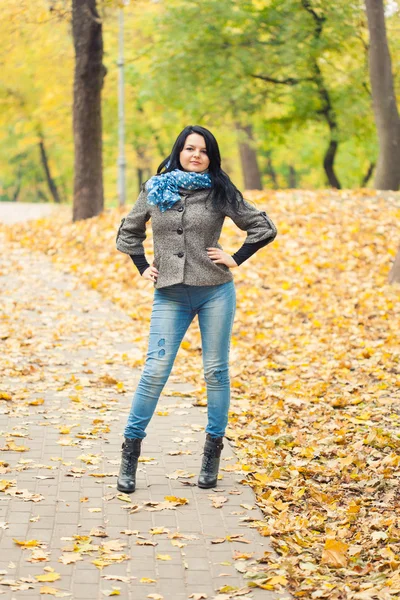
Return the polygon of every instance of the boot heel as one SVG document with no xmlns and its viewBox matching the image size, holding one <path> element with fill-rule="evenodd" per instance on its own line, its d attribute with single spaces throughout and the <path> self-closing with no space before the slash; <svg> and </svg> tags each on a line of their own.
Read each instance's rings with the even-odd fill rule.
<svg viewBox="0 0 400 600">
<path fill-rule="evenodd" d="M 130 438 L 126 438 L 122 445 L 122 452 L 120 470 L 117 482 L 117 490 L 124 493 L 133 493 L 136 488 L 136 474 L 139 456 L 140 456 L 142 439 L 138 438 L 128 439 Z"/>
<path fill-rule="evenodd" d="M 213 438 L 207 433 L 204 449 L 201 470 L 198 480 L 198 487 L 205 488 L 216 487 L 217 483 L 220 458 L 223 447 L 223 437 Z"/>
</svg>

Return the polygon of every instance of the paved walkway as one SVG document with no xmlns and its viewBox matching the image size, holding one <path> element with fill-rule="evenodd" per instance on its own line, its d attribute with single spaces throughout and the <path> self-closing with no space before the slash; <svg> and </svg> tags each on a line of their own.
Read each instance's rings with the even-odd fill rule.
<svg viewBox="0 0 400 600">
<path fill-rule="evenodd" d="M 64 204 L 60 205 L 50 203 L 0 202 L 0 221 L 9 224 L 36 219 L 49 216 L 54 211 L 64 211 L 69 212 L 72 210 L 70 206 Z"/>
<path fill-rule="evenodd" d="M 46 256 L 16 246 L 6 246 L 0 233 L 0 399 L 0 467 L 0 595 L 7 599 L 27 598 L 37 600 L 46 593 L 76 599 L 93 600 L 117 593 L 125 600 L 173 600 L 235 597 L 268 600 L 279 595 L 259 588 L 249 588 L 244 573 L 262 565 L 254 561 L 272 549 L 246 518 L 262 519 L 251 488 L 240 483 L 244 476 L 228 468 L 237 462 L 232 448 L 225 438 L 220 472 L 223 476 L 216 489 L 202 490 L 196 485 L 205 433 L 206 408 L 193 406 L 189 386 L 181 384 L 172 373 L 143 442 L 135 493 L 129 496 L 117 493 L 116 486 L 123 432 L 133 393 L 141 371 L 132 367 L 139 354 L 132 341 L 136 335 L 133 321 L 92 289 L 85 288 L 74 276 L 56 269 Z M 184 392 L 186 396 L 167 396 L 172 390 Z M 165 496 L 173 496 L 181 500 L 166 503 Z M 46 575 L 49 582 L 37 580 L 38 575 Z M 33 541 L 27 548 L 16 543 Z M 237 558 L 244 552 L 248 560 Z"/>
</svg>

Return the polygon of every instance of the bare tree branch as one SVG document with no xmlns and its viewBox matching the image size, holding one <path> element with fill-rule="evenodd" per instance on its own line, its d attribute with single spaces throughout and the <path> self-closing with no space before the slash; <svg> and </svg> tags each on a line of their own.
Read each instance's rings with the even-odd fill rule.
<svg viewBox="0 0 400 600">
<path fill-rule="evenodd" d="M 269 76 L 254 74 L 250 74 L 251 77 L 263 80 L 272 83 L 279 85 L 292 85 L 290 86 L 296 85 L 302 81 L 305 81 L 305 79 L 296 79 L 291 77 L 281 80 Z"/>
</svg>

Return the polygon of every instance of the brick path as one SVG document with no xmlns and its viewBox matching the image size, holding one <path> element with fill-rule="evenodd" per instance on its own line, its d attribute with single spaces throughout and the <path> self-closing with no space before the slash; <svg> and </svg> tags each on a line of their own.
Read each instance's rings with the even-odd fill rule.
<svg viewBox="0 0 400 600">
<path fill-rule="evenodd" d="M 57 588 L 68 598 L 90 600 L 106 597 L 113 588 L 118 588 L 122 599 L 186 600 L 193 593 L 204 593 L 203 597 L 227 600 L 232 595 L 217 592 L 225 584 L 242 590 L 249 582 L 238 570 L 251 570 L 251 560 L 234 561 L 233 552 L 253 553 L 255 559 L 270 549 L 268 540 L 240 519 L 248 516 L 260 520 L 263 513 L 255 506 L 252 489 L 240 483 L 242 475 L 219 470 L 223 476 L 215 490 L 202 490 L 196 485 L 205 433 L 206 408 L 192 406 L 190 386 L 179 383 L 173 371 L 164 391 L 183 390 L 187 397 L 162 396 L 142 446 L 142 460 L 139 464 L 136 492 L 129 496 L 130 503 L 118 498 L 116 479 L 119 467 L 122 433 L 140 371 L 129 366 L 139 355 L 131 340 L 135 338 L 134 322 L 94 290 L 86 288 L 73 276 L 55 268 L 46 256 L 14 246 L 6 246 L 0 233 L 0 282 L 2 299 L 0 306 L 0 368 L 6 366 L 6 375 L 1 371 L 0 392 L 9 392 L 13 399 L 0 401 L 0 479 L 0 566 L 0 595 L 7 599 L 39 599 L 42 585 Z M 187 498 L 188 504 L 157 511 L 149 510 L 168 495 Z M 280 595 L 258 588 L 252 588 L 238 597 L 267 600 Z M 82 560 L 65 564 L 58 559 L 64 554 L 66 563 L 78 554 L 72 551 L 77 536 L 89 536 L 90 544 L 80 541 Z M 220 468 L 236 462 L 233 450 L 225 438 Z M 50 572 L 49 568 L 62 575 L 57 581 L 40 584 L 34 576 Z M 238 534 L 249 540 L 249 544 L 236 541 L 212 544 L 210 540 Z M 42 549 L 19 547 L 14 540 L 40 540 Z M 213 508 L 210 497 L 224 496 L 228 499 L 222 508 Z M 110 557 L 112 563 L 100 569 L 91 561 Z M 177 469 L 196 476 L 189 478 L 169 478 Z M 26 452 L 12 451 L 13 444 L 28 447 Z M 151 528 L 164 527 L 166 532 L 152 535 Z M 28 402 L 44 399 L 42 404 L 30 406 Z M 108 537 L 95 536 L 103 527 Z M 189 537 L 171 538 L 176 531 Z M 156 555 L 169 555 L 171 560 L 163 560 Z M 152 583 L 140 582 L 145 577 L 156 581 Z M 109 377 L 123 383 L 120 389 Z M 155 541 L 155 546 L 136 542 Z M 70 432 L 62 433 L 62 426 L 70 428 Z M 116 560 L 126 554 L 129 560 Z M 184 454 L 169 454 L 180 449 Z M 39 562 L 28 561 L 36 556 Z"/>
</svg>

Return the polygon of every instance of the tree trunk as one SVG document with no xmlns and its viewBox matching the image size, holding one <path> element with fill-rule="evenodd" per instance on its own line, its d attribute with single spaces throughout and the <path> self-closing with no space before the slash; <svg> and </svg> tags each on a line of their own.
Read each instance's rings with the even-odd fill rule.
<svg viewBox="0 0 400 600">
<path fill-rule="evenodd" d="M 140 192 L 142 184 L 146 181 L 151 177 L 151 164 L 149 160 L 146 152 L 144 148 L 138 144 L 134 144 L 137 156 L 137 169 L 138 191 Z"/>
<path fill-rule="evenodd" d="M 337 189 L 341 189 L 341 185 L 339 180 L 335 173 L 334 164 L 335 159 L 338 148 L 338 123 L 336 113 L 333 107 L 330 94 L 325 84 L 320 67 L 316 59 L 313 66 L 314 74 L 314 81 L 317 86 L 319 95 L 321 100 L 321 107 L 318 112 L 323 116 L 329 128 L 330 136 L 329 144 L 324 156 L 323 165 L 328 182 L 330 186 Z"/>
<path fill-rule="evenodd" d="M 102 63 L 103 55 L 102 23 L 99 17 L 96 6 L 96 0 L 72 0 L 72 25 L 75 53 L 74 91 L 73 110 L 73 127 L 75 151 L 74 170 L 74 188 L 73 221 L 92 217 L 102 212 L 104 205 L 102 161 L 102 129 L 101 106 L 101 92 L 106 71 Z"/>
<path fill-rule="evenodd" d="M 21 181 L 19 181 L 16 189 L 15 190 L 11 199 L 12 202 L 16 202 L 18 201 L 18 197 L 20 193 L 21 189 Z"/>
<path fill-rule="evenodd" d="M 43 137 L 41 136 L 39 144 L 40 153 L 41 159 L 45 174 L 49 189 L 55 203 L 61 203 L 61 201 L 57 187 L 55 182 L 51 175 L 46 151 Z"/>
<path fill-rule="evenodd" d="M 372 175 L 374 169 L 376 165 L 375 166 L 375 162 L 370 162 L 368 169 L 365 175 L 363 176 L 360 187 L 362 188 L 366 187 L 366 186 Z"/>
<path fill-rule="evenodd" d="M 317 112 L 323 116 L 327 123 L 330 131 L 330 142 L 324 156 L 323 165 L 329 184 L 334 188 L 340 189 L 341 185 L 335 173 L 334 166 L 334 162 L 338 146 L 338 122 L 329 91 L 325 83 L 322 72 L 319 66 L 317 56 L 311 54 L 310 59 L 312 61 L 313 79 L 316 84 L 321 101 L 321 107 Z M 314 30 L 313 34 L 315 42 L 319 45 L 324 26 L 327 18 L 324 14 L 315 11 L 310 0 L 301 0 L 301 4 L 313 19 L 314 23 Z"/>
<path fill-rule="evenodd" d="M 338 142 L 335 140 L 331 140 L 327 149 L 324 156 L 323 164 L 326 175 L 330 186 L 336 189 L 341 189 L 341 185 L 335 173 L 334 168 L 334 161 L 338 146 Z"/>
<path fill-rule="evenodd" d="M 144 180 L 144 176 L 143 169 L 139 167 L 137 168 L 138 186 L 138 191 L 140 192 L 142 184 L 143 184 Z"/>
<path fill-rule="evenodd" d="M 19 164 L 17 171 L 17 186 L 12 195 L 11 201 L 13 202 L 17 202 L 21 190 L 22 184 L 22 170 L 20 165 Z"/>
<path fill-rule="evenodd" d="M 288 185 L 290 189 L 295 189 L 297 186 L 297 173 L 295 168 L 293 165 L 289 165 Z"/>
<path fill-rule="evenodd" d="M 365 0 L 370 39 L 369 50 L 369 66 L 373 105 L 379 143 L 379 154 L 374 185 L 375 189 L 388 190 L 398 190 L 400 185 L 400 121 L 395 97 L 391 60 L 386 33 L 383 0 Z"/>
<path fill-rule="evenodd" d="M 393 264 L 389 274 L 389 278 L 388 279 L 389 283 L 400 283 L 400 248 L 399 248 Z"/>
<path fill-rule="evenodd" d="M 278 184 L 277 175 L 273 164 L 272 159 L 271 151 L 267 151 L 266 154 L 267 163 L 266 170 L 266 174 L 271 178 L 272 184 L 273 189 L 278 189 L 279 185 Z"/>
<path fill-rule="evenodd" d="M 255 189 L 262 190 L 262 185 L 261 176 L 258 164 L 257 155 L 253 143 L 254 142 L 251 125 L 243 125 L 237 121 L 235 125 L 239 135 L 238 143 L 244 182 L 244 188 L 247 190 Z M 242 133 L 245 133 L 245 137 L 243 137 Z"/>
<path fill-rule="evenodd" d="M 40 189 L 37 190 L 37 195 L 39 199 L 43 201 L 44 203 L 48 203 L 49 201 L 49 199 L 44 192 Z"/>
</svg>

